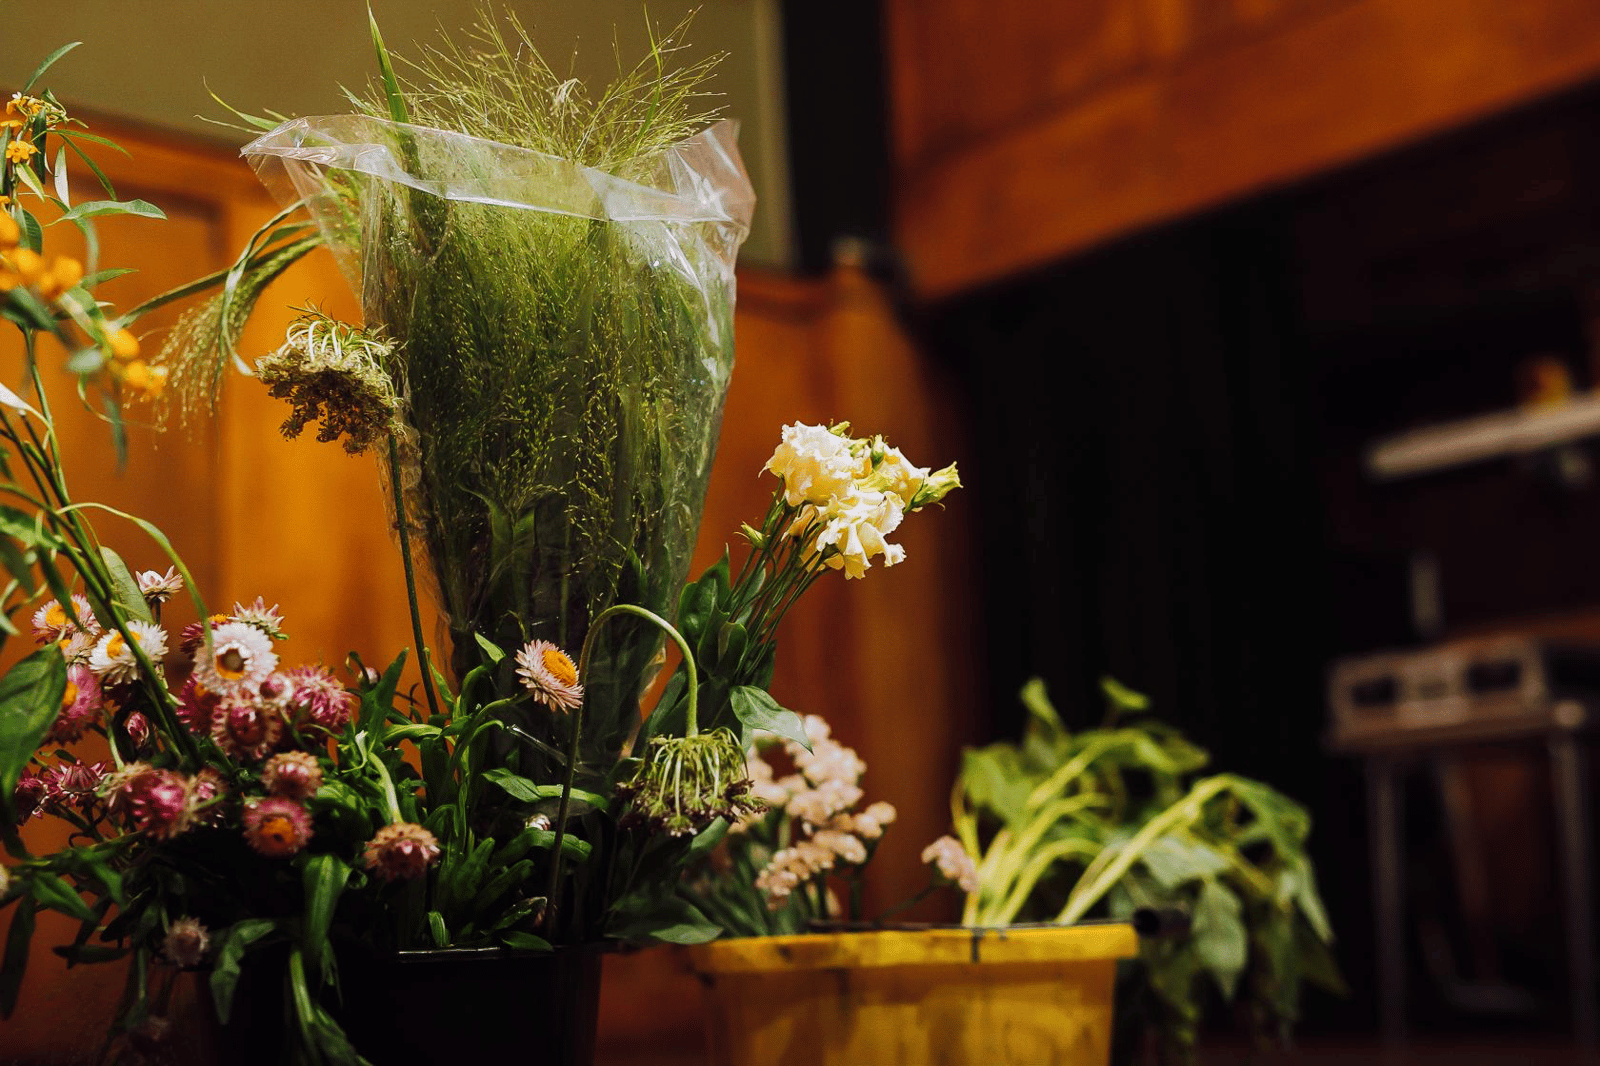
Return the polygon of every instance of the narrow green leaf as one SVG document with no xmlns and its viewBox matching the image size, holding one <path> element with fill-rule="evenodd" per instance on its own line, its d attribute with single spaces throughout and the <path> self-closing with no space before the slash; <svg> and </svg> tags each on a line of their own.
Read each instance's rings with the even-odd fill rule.
<svg viewBox="0 0 1600 1066">
<path fill-rule="evenodd" d="M 80 45 L 82 41 L 74 41 L 61 46 L 49 54 L 33 72 L 24 84 L 21 91 L 26 94 L 30 92 L 35 83 L 54 63 Z"/>
<path fill-rule="evenodd" d="M 32 894 L 38 904 L 82 921 L 94 920 L 95 915 L 87 903 L 62 878 L 48 871 L 38 871 L 32 880 Z"/>
<path fill-rule="evenodd" d="M 508 947 L 525 950 L 549 951 L 553 950 L 549 942 L 535 935 L 520 931 L 505 931 L 500 934 L 500 938 Z"/>
<path fill-rule="evenodd" d="M 64 206 L 70 207 L 70 189 L 66 166 L 66 147 L 64 146 L 58 149 L 55 162 L 54 185 L 57 194 Z"/>
<path fill-rule="evenodd" d="M 506 652 L 481 634 L 475 632 L 474 637 L 479 646 L 488 654 L 492 662 L 497 664 L 506 658 Z"/>
<path fill-rule="evenodd" d="M 9 1019 L 13 1013 L 28 960 L 29 950 L 35 926 L 36 901 L 30 896 L 21 899 L 11 921 L 3 955 L 0 959 L 0 1018 Z"/>
<path fill-rule="evenodd" d="M 230 1015 L 232 999 L 239 976 L 241 960 L 253 945 L 277 930 L 276 919 L 252 919 L 236 923 L 224 934 L 218 946 L 216 959 L 209 983 L 219 1022 L 226 1024 Z"/>
<path fill-rule="evenodd" d="M 105 200 L 86 201 L 70 209 L 51 222 L 51 226 L 60 222 L 75 222 L 82 219 L 111 215 L 127 215 L 155 219 L 166 219 L 165 214 L 160 208 L 141 199 L 123 201 Z"/>
<path fill-rule="evenodd" d="M 495 767 L 484 771 L 483 776 L 503 789 L 515 798 L 527 802 L 554 799 L 559 799 L 563 788 L 559 785 L 538 785 L 504 767 Z M 598 810 L 605 810 L 608 802 L 605 797 L 584 790 L 572 789 L 571 794 L 572 798 Z"/>
<path fill-rule="evenodd" d="M 325 972 L 328 965 L 328 934 L 339 899 L 351 874 L 351 868 L 337 856 L 330 854 L 320 854 L 308 859 L 302 871 L 302 882 L 306 901 L 305 916 L 301 934 L 303 947 L 308 962 L 317 972 Z"/>
<path fill-rule="evenodd" d="M 368 10 L 370 31 L 391 116 L 394 121 L 401 123 L 410 123 L 409 114 L 396 77 L 375 16 L 369 3 Z"/>
<path fill-rule="evenodd" d="M 438 910 L 430 910 L 427 915 L 431 935 L 435 946 L 442 949 L 448 947 L 450 943 L 450 938 L 442 916 Z"/>
</svg>

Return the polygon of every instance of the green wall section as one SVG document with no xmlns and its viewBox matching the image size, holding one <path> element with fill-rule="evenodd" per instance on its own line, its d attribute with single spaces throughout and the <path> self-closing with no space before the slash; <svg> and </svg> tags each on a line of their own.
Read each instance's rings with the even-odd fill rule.
<svg viewBox="0 0 1600 1066">
<path fill-rule="evenodd" d="M 270 108 L 294 116 L 348 111 L 339 85 L 360 87 L 374 68 L 363 0 L 0 0 L 0 82 L 8 94 L 56 46 L 75 39 L 85 43 L 55 67 L 48 80 L 63 103 L 215 140 L 241 144 L 246 136 L 204 120 L 226 117 L 207 89 L 248 113 Z M 741 150 L 761 203 L 740 262 L 780 268 L 791 263 L 791 241 L 778 0 L 654 0 L 647 7 L 653 23 L 668 29 L 688 11 L 698 6 L 688 57 L 727 53 L 712 88 L 724 95 L 724 114 L 741 120 Z M 645 6 L 636 0 L 523 0 L 500 5 L 517 13 L 557 70 L 572 55 L 575 74 L 593 87 L 608 81 L 617 69 L 613 41 L 629 64 L 646 50 Z M 373 0 L 390 50 L 403 55 L 436 38 L 440 25 L 454 31 L 473 21 L 478 4 L 469 0 Z"/>
</svg>

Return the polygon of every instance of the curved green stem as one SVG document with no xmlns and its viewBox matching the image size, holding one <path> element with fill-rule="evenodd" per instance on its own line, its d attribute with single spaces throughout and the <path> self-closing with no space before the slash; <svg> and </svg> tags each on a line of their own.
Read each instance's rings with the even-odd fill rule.
<svg viewBox="0 0 1600 1066">
<path fill-rule="evenodd" d="M 589 676 L 589 664 L 596 636 L 606 621 L 615 616 L 628 614 L 650 621 L 667 634 L 679 647 L 687 673 L 686 737 L 698 734 L 697 714 L 698 680 L 694 657 L 685 639 L 679 631 L 662 617 L 642 607 L 631 604 L 616 604 L 601 612 L 590 625 L 580 652 L 578 667 L 580 684 L 586 684 Z M 581 701 L 572 716 L 560 799 L 554 831 L 553 854 L 546 895 L 546 921 L 553 920 L 564 855 L 563 844 L 579 753 L 579 746 L 584 718 L 585 701 Z"/>
<path fill-rule="evenodd" d="M 410 545 L 408 522 L 400 475 L 398 438 L 392 432 L 389 437 L 388 461 L 391 487 L 394 503 L 399 545 L 402 557 L 409 607 L 422 681 L 432 717 L 440 714 L 437 696 L 433 686 L 431 658 L 424 639 L 417 594 L 413 560 Z"/>
</svg>

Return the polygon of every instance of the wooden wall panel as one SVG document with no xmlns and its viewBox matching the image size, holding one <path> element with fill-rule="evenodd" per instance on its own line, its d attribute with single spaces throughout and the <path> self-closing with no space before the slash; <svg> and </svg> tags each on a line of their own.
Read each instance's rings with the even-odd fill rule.
<svg viewBox="0 0 1600 1066">
<path fill-rule="evenodd" d="M 979 5 L 890 0 L 888 11 L 899 176 L 896 231 L 920 291 L 937 298 L 1069 255 L 1123 234 L 1355 160 L 1593 78 L 1600 72 L 1600 7 L 1586 0 L 1318 0 L 1118 0 L 1117 11 L 1140 12 L 1140 43 L 1130 51 L 1120 37 L 1058 39 L 1040 13 L 1029 10 L 1040 32 L 1020 36 L 1006 17 L 970 18 Z M 1057 58 L 1109 73 L 1075 95 L 1059 96 L 1034 79 L 1032 107 L 1019 103 L 1012 86 L 1020 71 L 1044 70 Z M 966 63 L 953 63 L 932 43 L 958 33 Z M 1085 43 L 1106 51 L 1091 59 L 1075 58 Z"/>
</svg>

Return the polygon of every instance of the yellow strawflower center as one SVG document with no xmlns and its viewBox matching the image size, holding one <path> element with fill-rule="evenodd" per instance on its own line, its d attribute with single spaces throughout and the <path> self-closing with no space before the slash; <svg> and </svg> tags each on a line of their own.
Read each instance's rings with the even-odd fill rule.
<svg viewBox="0 0 1600 1066">
<path fill-rule="evenodd" d="M 245 675 L 247 663 L 245 658 L 237 648 L 229 647 L 216 656 L 215 664 L 218 674 L 230 681 L 236 681 L 242 679 Z"/>
<path fill-rule="evenodd" d="M 116 658 L 121 656 L 126 650 L 126 644 L 121 634 L 113 634 L 107 644 L 106 652 L 109 658 Z"/>
<path fill-rule="evenodd" d="M 543 649 L 541 658 L 544 667 L 556 681 L 565 686 L 571 686 L 577 684 L 578 676 L 576 667 L 569 655 L 556 648 L 550 647 Z"/>
<path fill-rule="evenodd" d="M 282 815 L 268 817 L 261 822 L 257 832 L 258 843 L 269 845 L 261 849 L 269 854 L 282 854 L 294 851 L 298 843 L 297 836 L 294 825 L 290 819 Z"/>
<path fill-rule="evenodd" d="M 71 706 L 77 700 L 79 691 L 78 686 L 70 680 L 66 682 L 61 703 L 63 709 Z"/>
<path fill-rule="evenodd" d="M 45 617 L 47 624 L 52 627 L 59 627 L 67 624 L 68 618 L 64 607 L 58 602 L 53 602 L 46 612 Z"/>
</svg>

